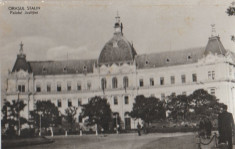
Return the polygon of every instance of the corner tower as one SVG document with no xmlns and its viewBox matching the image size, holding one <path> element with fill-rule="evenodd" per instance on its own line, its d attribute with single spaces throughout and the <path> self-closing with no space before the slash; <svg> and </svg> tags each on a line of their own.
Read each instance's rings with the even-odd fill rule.
<svg viewBox="0 0 235 149">
<path fill-rule="evenodd" d="M 12 71 L 13 72 L 18 72 L 19 70 L 23 70 L 29 72 L 31 72 L 31 68 L 29 64 L 26 60 L 26 56 L 23 52 L 23 44 L 21 41 L 19 52 L 19 54 L 17 54 L 17 58 L 13 68 Z"/>
</svg>

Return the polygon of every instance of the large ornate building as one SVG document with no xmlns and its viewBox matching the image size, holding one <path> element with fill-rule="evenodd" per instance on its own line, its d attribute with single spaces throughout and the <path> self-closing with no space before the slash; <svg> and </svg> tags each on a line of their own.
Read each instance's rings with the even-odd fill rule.
<svg viewBox="0 0 235 149">
<path fill-rule="evenodd" d="M 135 120 L 129 117 L 129 113 L 132 109 L 133 103 L 136 96 L 142 94 L 146 96 L 154 96 L 163 100 L 169 95 L 173 93 L 178 94 L 190 94 L 197 89 L 202 88 L 219 98 L 221 102 L 227 104 L 229 111 L 235 115 L 235 102 L 234 98 L 235 88 L 235 71 L 234 67 L 235 63 L 235 58 L 233 53 L 225 49 L 222 44 L 219 36 L 213 35 L 209 38 L 208 43 L 205 48 L 194 48 L 185 50 L 138 55 L 132 44 L 123 36 L 123 26 L 118 15 L 114 27 L 114 36 L 105 44 L 100 54 L 98 59 L 80 60 L 54 61 L 27 61 L 26 56 L 23 52 L 23 45 L 21 44 L 20 50 L 12 70 L 8 77 L 7 84 L 7 100 L 11 101 L 19 99 L 24 101 L 27 105 L 21 114 L 29 119 L 29 112 L 35 108 L 36 101 L 41 100 L 49 100 L 57 106 L 63 114 L 68 106 L 78 106 L 77 121 L 83 122 L 79 117 L 81 110 L 81 104 L 87 103 L 91 97 L 98 96 L 105 97 L 108 101 L 114 114 L 119 114 L 122 120 L 122 127 L 126 129 L 135 128 L 136 124 Z"/>
</svg>

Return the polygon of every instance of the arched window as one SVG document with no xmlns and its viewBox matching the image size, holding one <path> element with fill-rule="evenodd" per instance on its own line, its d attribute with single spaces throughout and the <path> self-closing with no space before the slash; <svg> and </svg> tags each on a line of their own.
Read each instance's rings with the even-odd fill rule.
<svg viewBox="0 0 235 149">
<path fill-rule="evenodd" d="M 101 80 L 101 86 L 103 90 L 106 89 L 106 80 L 107 79 L 103 78 Z"/>
<path fill-rule="evenodd" d="M 128 77 L 126 75 L 123 79 L 123 84 L 124 88 L 127 88 L 129 85 Z"/>
<path fill-rule="evenodd" d="M 117 82 L 118 84 L 117 79 L 115 76 L 112 80 L 112 88 L 117 88 L 117 84 L 118 86 Z"/>
</svg>

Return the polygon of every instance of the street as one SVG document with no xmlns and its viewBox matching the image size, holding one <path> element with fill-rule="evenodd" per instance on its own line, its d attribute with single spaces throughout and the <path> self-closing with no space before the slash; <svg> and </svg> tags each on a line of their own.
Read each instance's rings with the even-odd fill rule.
<svg viewBox="0 0 235 149">
<path fill-rule="evenodd" d="M 175 148 L 188 148 L 188 147 L 192 149 L 194 148 L 196 149 L 195 138 L 194 140 L 195 136 L 193 133 L 183 133 L 163 134 L 157 133 L 145 135 L 138 136 L 137 133 L 133 133 L 135 134 L 110 134 L 106 136 L 98 135 L 100 136 L 90 135 L 86 135 L 80 136 L 76 135 L 70 136 L 64 137 L 66 136 L 56 136 L 52 138 L 56 141 L 54 143 L 50 144 L 39 145 L 17 148 L 20 149 L 40 149 L 44 148 L 49 149 L 110 149 L 108 148 L 117 149 L 144 149 L 142 148 L 150 149 L 155 148 L 159 149 L 163 148 L 165 149 L 174 147 Z"/>
</svg>

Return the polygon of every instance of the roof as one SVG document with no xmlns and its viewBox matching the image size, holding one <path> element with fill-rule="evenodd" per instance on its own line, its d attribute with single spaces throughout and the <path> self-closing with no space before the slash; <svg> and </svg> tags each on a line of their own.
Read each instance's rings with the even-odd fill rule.
<svg viewBox="0 0 235 149">
<path fill-rule="evenodd" d="M 25 71 L 31 72 L 31 68 L 29 64 L 26 60 L 26 56 L 23 54 L 18 54 L 17 57 L 16 61 L 13 67 L 12 72 L 19 71 L 21 69 Z"/>
<path fill-rule="evenodd" d="M 32 69 L 33 74 L 36 75 L 51 75 L 68 74 L 76 74 L 89 73 L 93 73 L 93 66 L 96 65 L 97 61 L 97 60 L 92 59 L 90 60 L 77 60 L 59 61 L 30 61 L 29 63 Z"/>
<path fill-rule="evenodd" d="M 137 54 L 133 46 L 134 45 L 131 45 L 129 41 L 124 37 L 122 33 L 114 33 L 114 35 L 111 40 L 108 41 L 104 46 L 100 54 L 98 61 L 99 64 L 110 64 L 114 63 L 119 62 L 133 61 L 136 54 Z"/>
<path fill-rule="evenodd" d="M 136 62 L 138 70 L 139 69 L 151 68 L 160 67 L 172 66 L 177 65 L 188 64 L 195 63 L 200 59 L 202 58 L 204 54 L 205 48 L 191 48 L 193 49 L 188 49 L 176 51 L 172 51 L 157 53 L 146 54 L 138 55 L 136 58 Z"/>
<path fill-rule="evenodd" d="M 227 51 L 225 49 L 222 44 L 220 40 L 220 37 L 218 36 L 212 36 L 211 38 L 210 36 L 205 50 L 205 55 L 210 54 L 208 53 L 218 54 L 218 55 L 220 54 L 225 55 Z"/>
</svg>

